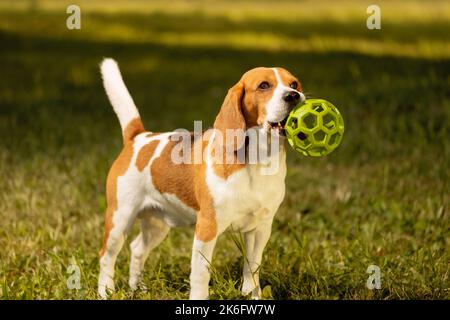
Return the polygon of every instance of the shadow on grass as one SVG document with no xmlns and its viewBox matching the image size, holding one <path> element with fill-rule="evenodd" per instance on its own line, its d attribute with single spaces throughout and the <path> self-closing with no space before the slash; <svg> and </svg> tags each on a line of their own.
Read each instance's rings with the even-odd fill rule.
<svg viewBox="0 0 450 320">
<path fill-rule="evenodd" d="M 236 82 L 244 71 L 257 66 L 283 66 L 300 77 L 308 97 L 323 97 L 332 101 L 340 108 L 346 121 L 346 138 L 342 147 L 347 156 L 356 153 L 384 154 L 391 144 L 397 147 L 410 139 L 411 133 L 416 136 L 416 145 L 436 145 L 441 148 L 449 131 L 449 92 L 446 86 L 446 72 L 450 67 L 450 61 L 432 61 L 414 58 L 370 57 L 360 54 L 339 52 L 311 53 L 267 52 L 259 50 L 236 50 L 227 48 L 171 47 L 138 43 L 95 42 L 77 39 L 56 39 L 41 37 L 28 37 L 2 31 L 0 38 L 5 48 L 0 55 L 6 63 L 0 83 L 0 96 L 1 134 L 6 137 L 0 143 L 8 148 L 27 150 L 27 154 L 43 140 L 48 148 L 79 143 L 79 139 L 99 139 L 106 133 L 112 136 L 111 141 L 120 141 L 120 130 L 102 88 L 98 64 L 104 56 L 111 56 L 118 60 L 128 86 L 140 110 L 147 128 L 154 131 L 165 131 L 180 127 L 191 129 L 194 120 L 203 120 L 205 127 L 212 124 L 228 88 Z M 27 146 L 27 141 L 35 141 L 34 146 L 18 147 L 16 136 L 7 132 L 22 132 L 22 143 Z"/>
</svg>

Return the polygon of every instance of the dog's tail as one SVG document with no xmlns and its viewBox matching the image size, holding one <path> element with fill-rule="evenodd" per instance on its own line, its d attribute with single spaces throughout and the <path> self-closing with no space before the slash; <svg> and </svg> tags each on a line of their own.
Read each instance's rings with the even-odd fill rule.
<svg viewBox="0 0 450 320">
<path fill-rule="evenodd" d="M 105 89 L 110 102 L 114 110 L 118 117 L 121 126 L 124 144 L 133 140 L 136 135 L 145 131 L 144 127 L 137 108 L 123 81 L 119 68 L 115 60 L 106 57 L 101 64 L 101 72 Z"/>
</svg>

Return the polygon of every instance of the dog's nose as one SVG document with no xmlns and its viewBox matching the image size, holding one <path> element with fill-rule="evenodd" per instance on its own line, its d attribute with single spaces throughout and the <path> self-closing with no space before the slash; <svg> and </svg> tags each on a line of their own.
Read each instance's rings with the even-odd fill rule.
<svg viewBox="0 0 450 320">
<path fill-rule="evenodd" d="M 288 91 L 288 92 L 284 94 L 283 99 L 286 103 L 287 102 L 291 104 L 297 104 L 300 98 L 300 94 L 296 91 Z"/>
</svg>

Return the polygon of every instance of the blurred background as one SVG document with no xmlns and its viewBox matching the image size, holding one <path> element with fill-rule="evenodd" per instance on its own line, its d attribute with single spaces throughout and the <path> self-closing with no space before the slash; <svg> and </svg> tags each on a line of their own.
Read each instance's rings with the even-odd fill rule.
<svg viewBox="0 0 450 320">
<path fill-rule="evenodd" d="M 275 221 L 261 271 L 261 279 L 266 299 L 450 299 L 449 261 L 450 65 L 450 3 L 446 1 L 375 1 L 381 7 L 381 31 L 366 28 L 367 8 L 374 1 L 160 1 L 118 0 L 76 1 L 81 10 L 81 30 L 68 30 L 66 9 L 73 1 L 58 0 L 2 0 L 0 6 L 0 248 L 0 299 L 94 299 L 105 208 L 105 180 L 110 165 L 120 151 L 122 142 L 119 124 L 103 90 L 98 66 L 103 57 L 113 57 L 119 62 L 125 81 L 139 109 L 147 130 L 168 131 L 177 128 L 193 129 L 193 120 L 203 120 L 205 127 L 211 125 L 227 91 L 246 70 L 258 66 L 281 66 L 298 76 L 308 97 L 319 97 L 332 101 L 344 115 L 346 130 L 342 145 L 326 158 L 310 159 L 289 151 L 286 198 Z M 187 299 L 190 253 L 193 230 L 175 230 L 149 257 L 144 279 L 149 292 L 130 293 L 127 286 L 129 252 L 126 245 L 118 259 L 116 299 Z M 220 240 L 215 255 L 211 292 L 213 298 L 240 298 L 242 238 L 235 234 L 226 234 Z M 380 266 L 382 274 L 382 287 L 379 291 L 366 289 L 367 267 L 372 264 Z M 81 290 L 69 290 L 67 269 L 73 263 L 81 268 Z"/>
</svg>

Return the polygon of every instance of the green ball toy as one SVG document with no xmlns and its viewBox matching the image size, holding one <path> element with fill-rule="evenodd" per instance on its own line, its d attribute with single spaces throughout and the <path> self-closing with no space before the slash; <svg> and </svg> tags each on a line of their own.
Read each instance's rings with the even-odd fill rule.
<svg viewBox="0 0 450 320">
<path fill-rule="evenodd" d="M 306 156 L 320 157 L 329 154 L 338 147 L 342 140 L 344 129 L 344 122 L 342 117 L 337 108 L 331 103 L 322 99 L 308 99 L 303 104 L 296 107 L 291 111 L 288 117 L 284 128 L 289 144 L 297 151 Z"/>
</svg>

